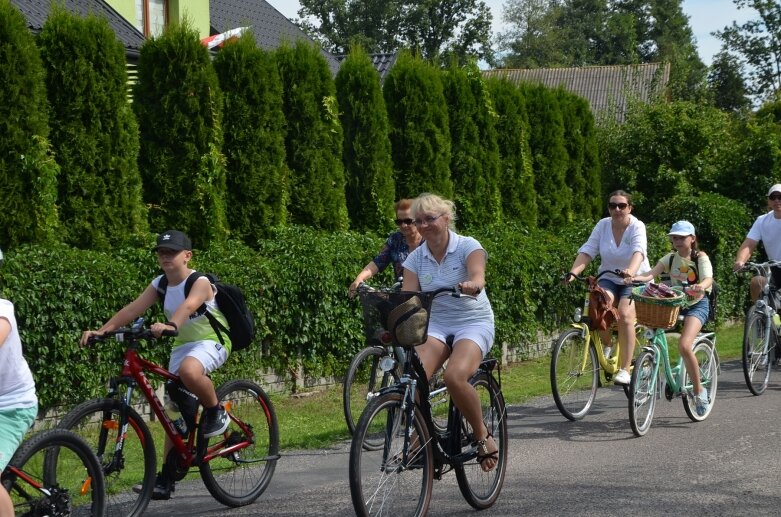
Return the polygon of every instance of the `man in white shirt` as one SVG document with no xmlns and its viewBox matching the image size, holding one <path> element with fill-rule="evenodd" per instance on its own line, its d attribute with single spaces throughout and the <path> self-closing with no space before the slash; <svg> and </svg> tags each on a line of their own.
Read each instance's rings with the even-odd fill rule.
<svg viewBox="0 0 781 517">
<path fill-rule="evenodd" d="M 740 270 L 749 259 L 761 240 L 770 261 L 781 261 L 781 183 L 772 185 L 768 192 L 768 206 L 771 211 L 757 218 L 751 228 L 746 238 L 741 245 L 737 253 L 733 268 L 734 272 Z M 764 277 L 756 276 L 751 281 L 750 290 L 752 301 L 756 301 L 759 297 L 766 281 Z M 781 275 L 778 271 L 774 271 L 774 284 L 781 287 Z"/>
</svg>

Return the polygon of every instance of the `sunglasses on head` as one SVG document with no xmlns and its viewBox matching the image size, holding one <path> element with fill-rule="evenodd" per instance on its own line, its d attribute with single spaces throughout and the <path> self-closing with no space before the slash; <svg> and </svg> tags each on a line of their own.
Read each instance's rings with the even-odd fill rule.
<svg viewBox="0 0 781 517">
<path fill-rule="evenodd" d="M 774 201 L 781 200 L 781 193 L 774 193 L 769 196 L 768 197 L 769 200 Z"/>
<path fill-rule="evenodd" d="M 617 203 L 609 202 L 608 204 L 608 208 L 611 209 L 616 209 L 623 210 L 627 208 L 629 206 L 628 203 L 620 202 L 622 203 Z"/>
<path fill-rule="evenodd" d="M 403 219 L 397 219 L 396 218 L 395 223 L 398 227 L 404 224 L 409 226 L 410 225 L 414 224 L 414 220 L 412 218 L 407 218 Z"/>
</svg>

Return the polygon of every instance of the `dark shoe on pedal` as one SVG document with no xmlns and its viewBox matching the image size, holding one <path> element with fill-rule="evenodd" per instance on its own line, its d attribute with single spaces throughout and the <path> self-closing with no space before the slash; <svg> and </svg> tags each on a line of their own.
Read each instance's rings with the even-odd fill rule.
<svg viewBox="0 0 781 517">
<path fill-rule="evenodd" d="M 228 428 L 230 423 L 230 419 L 226 411 L 221 406 L 215 413 L 211 414 L 207 413 L 205 421 L 203 424 L 203 436 L 206 438 L 210 438 L 224 433 Z"/>
<path fill-rule="evenodd" d="M 151 500 L 166 500 L 170 499 L 172 494 L 175 490 L 174 482 L 164 476 L 162 472 L 157 474 L 153 491 L 152 490 Z M 141 494 L 143 486 L 139 483 L 132 487 L 133 492 Z"/>
</svg>

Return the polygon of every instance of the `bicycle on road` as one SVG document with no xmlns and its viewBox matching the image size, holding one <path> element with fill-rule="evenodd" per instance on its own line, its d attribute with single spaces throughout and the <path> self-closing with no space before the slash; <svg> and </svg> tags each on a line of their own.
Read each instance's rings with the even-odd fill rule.
<svg viewBox="0 0 781 517">
<path fill-rule="evenodd" d="M 498 379 L 493 375 L 498 369 L 497 359 L 486 358 L 470 380 L 480 398 L 484 423 L 498 445 L 498 462 L 493 470 L 484 473 L 477 459 L 478 450 L 471 427 L 452 402 L 448 404 L 447 424 L 444 431 L 435 425 L 429 398 L 429 383 L 413 346 L 407 346 L 403 367 L 403 373 L 398 383 L 383 389 L 369 403 L 359 419 L 351 444 L 349 477 L 353 506 L 358 516 L 411 515 L 426 515 L 431 500 L 434 478 L 440 479 L 447 471 L 455 470 L 459 488 L 466 501 L 477 510 L 493 506 L 501 491 L 507 466 L 508 440 L 505 403 Z M 413 323 L 422 327 L 417 344 L 424 342 L 431 304 L 434 297 L 445 294 L 462 296 L 454 287 L 427 292 L 369 293 L 363 296 L 365 332 L 370 333 L 390 319 L 388 313 L 412 303 L 420 309 L 406 320 L 398 319 L 397 325 L 388 325 L 397 337 L 404 322 L 417 318 Z"/>
<path fill-rule="evenodd" d="M 610 356 L 606 356 L 600 333 L 592 328 L 592 321 L 588 315 L 590 287 L 604 274 L 612 274 L 621 278 L 621 271 L 606 270 L 594 276 L 586 277 L 571 275 L 575 279 L 585 283 L 589 287 L 586 292 L 583 308 L 576 308 L 571 328 L 565 331 L 559 336 L 553 348 L 550 369 L 551 390 L 557 407 L 564 417 L 573 421 L 579 420 L 588 414 L 595 400 L 598 387 L 602 385 L 600 377 L 600 368 L 604 375 L 604 382 L 610 382 L 619 369 L 618 361 L 620 346 L 616 338 Z M 627 395 L 629 390 L 625 385 L 624 390 Z"/>
<path fill-rule="evenodd" d="M 403 372 L 402 367 L 405 361 L 406 351 L 401 347 L 393 344 L 390 333 L 380 325 L 366 339 L 367 346 L 358 352 L 353 358 L 347 372 L 343 385 L 343 407 L 345 418 L 350 434 L 354 434 L 357 421 L 367 404 L 378 395 L 381 389 L 398 383 Z M 447 391 L 443 389 L 443 375 L 444 369 L 440 369 L 430 380 L 431 402 L 435 415 L 445 415 L 448 401 Z M 400 292 L 400 282 L 390 288 L 375 289 L 363 282 L 358 288 L 358 294 L 362 297 L 371 292 Z M 444 427 L 443 418 L 436 418 L 435 423 Z"/>
<path fill-rule="evenodd" d="M 155 484 L 156 466 L 155 446 L 149 428 L 133 406 L 133 394 L 138 388 L 174 445 L 164 463 L 174 471 L 168 472 L 176 482 L 183 479 L 190 467 L 198 466 L 202 480 L 213 497 L 226 506 L 235 507 L 251 504 L 262 494 L 271 480 L 279 455 L 278 423 L 271 401 L 260 386 L 249 380 L 230 380 L 217 388 L 217 396 L 230 418 L 230 425 L 224 434 L 205 439 L 199 424 L 198 408 L 190 415 L 184 415 L 193 425 L 186 429 L 170 418 L 146 376 L 147 372 L 174 383 L 180 383 L 179 378 L 164 368 L 138 356 L 139 342 L 156 339 L 150 330 L 144 328 L 142 317 L 129 328 L 120 328 L 91 338 L 91 342 L 100 342 L 113 338 L 126 346 L 120 376 L 111 379 L 108 397 L 85 402 L 76 407 L 63 418 L 59 427 L 73 430 L 91 444 L 102 465 L 106 480 L 109 502 L 108 515 L 141 515 L 148 504 Z M 140 493 L 136 494 L 129 490 L 141 478 L 142 482 Z M 174 336 L 176 331 L 166 331 L 163 335 Z"/>
<path fill-rule="evenodd" d="M 74 433 L 61 429 L 49 429 L 36 434 L 22 442 L 0 476 L 0 485 L 10 494 L 16 516 L 42 517 L 75 516 L 103 516 L 105 509 L 105 492 L 104 479 L 100 463 L 88 444 Z"/>
<path fill-rule="evenodd" d="M 766 279 L 760 296 L 748 311 L 746 315 L 744 326 L 742 361 L 744 377 L 747 385 L 752 394 L 761 395 L 767 387 L 772 367 L 776 366 L 777 362 L 781 357 L 781 343 L 778 326 L 773 321 L 776 314 L 781 307 L 778 298 L 777 288 L 772 281 L 771 267 L 781 267 L 781 261 L 769 261 L 764 263 L 746 262 L 739 272 L 752 271 Z"/>
<path fill-rule="evenodd" d="M 706 419 L 712 410 L 716 398 L 718 385 L 719 360 L 716 348 L 715 332 L 699 332 L 693 343 L 693 350 L 699 366 L 700 382 L 708 392 L 708 404 L 704 413 L 699 415 L 696 410 L 695 396 L 690 376 L 680 356 L 675 366 L 671 365 L 666 331 L 675 327 L 680 319 L 678 315 L 681 307 L 685 302 L 685 296 L 681 290 L 676 298 L 653 298 L 642 295 L 643 286 L 636 286 L 633 290 L 632 298 L 636 304 L 637 321 L 646 327 L 644 336 L 647 342 L 635 360 L 631 377 L 629 407 L 630 424 L 635 436 L 640 437 L 646 434 L 650 428 L 654 414 L 656 399 L 663 393 L 668 402 L 677 397 L 681 397 L 685 412 L 691 420 L 697 422 Z M 660 367 L 665 375 L 661 376 Z"/>
</svg>

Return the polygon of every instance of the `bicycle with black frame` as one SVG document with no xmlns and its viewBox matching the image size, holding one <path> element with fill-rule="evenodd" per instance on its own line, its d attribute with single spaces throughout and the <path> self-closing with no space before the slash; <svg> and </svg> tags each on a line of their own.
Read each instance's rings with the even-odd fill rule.
<svg viewBox="0 0 781 517">
<path fill-rule="evenodd" d="M 478 460 L 478 448 L 472 428 L 451 400 L 448 405 L 447 424 L 443 430 L 435 424 L 429 399 L 429 382 L 414 347 L 425 342 L 432 299 L 440 295 L 464 296 L 456 288 L 445 288 L 429 292 L 398 292 L 364 291 L 361 295 L 364 311 L 365 332 L 370 336 L 379 328 L 388 329 L 393 343 L 406 351 L 402 375 L 398 383 L 382 389 L 369 403 L 359 419 L 351 444 L 349 480 L 353 505 L 357 515 L 426 515 L 431 500 L 434 479 L 440 479 L 446 472 L 455 471 L 460 491 L 468 503 L 476 509 L 484 509 L 493 505 L 499 496 L 507 469 L 508 437 L 505 402 L 501 390 L 500 380 L 493 373 L 499 371 L 498 361 L 492 357 L 484 359 L 470 381 L 477 391 L 481 403 L 483 422 L 498 446 L 496 467 L 488 472 L 483 471 Z"/>
</svg>

